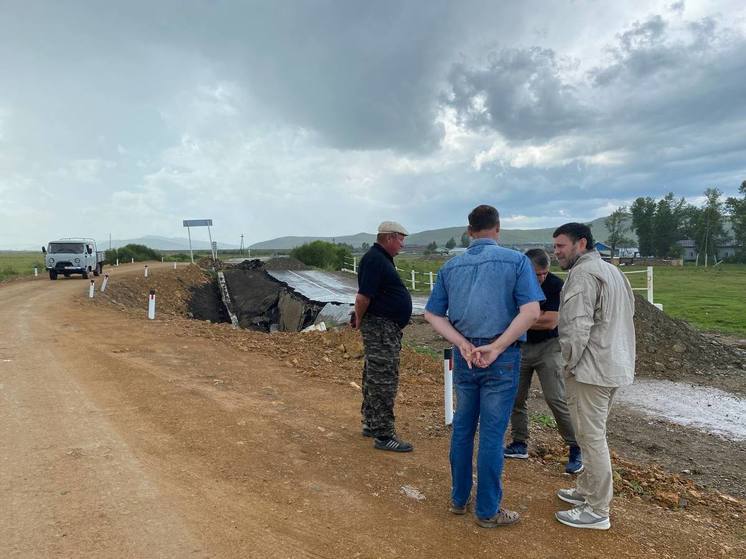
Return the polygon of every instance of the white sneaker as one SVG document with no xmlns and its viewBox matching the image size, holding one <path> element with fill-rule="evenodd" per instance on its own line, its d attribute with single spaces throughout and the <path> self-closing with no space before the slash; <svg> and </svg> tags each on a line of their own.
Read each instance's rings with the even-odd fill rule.
<svg viewBox="0 0 746 559">
<path fill-rule="evenodd" d="M 588 504 L 583 504 L 566 511 L 560 511 L 555 514 L 556 519 L 563 524 L 576 528 L 583 528 L 605 530 L 610 529 L 610 521 L 608 516 L 601 516 L 595 513 Z"/>
</svg>

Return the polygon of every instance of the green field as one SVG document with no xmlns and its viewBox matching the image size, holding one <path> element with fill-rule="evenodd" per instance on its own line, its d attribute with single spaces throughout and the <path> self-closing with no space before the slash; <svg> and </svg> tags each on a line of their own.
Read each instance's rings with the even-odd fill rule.
<svg viewBox="0 0 746 559">
<path fill-rule="evenodd" d="M 722 264 L 716 267 L 687 266 L 683 268 L 671 267 L 654 267 L 654 302 L 663 304 L 665 312 L 674 317 L 685 319 L 700 329 L 740 335 L 746 335 L 746 265 Z M 639 274 L 637 278 L 631 280 L 633 287 L 643 287 L 645 283 L 645 274 Z"/>
<path fill-rule="evenodd" d="M 25 276 L 32 277 L 34 273 L 34 267 L 38 267 L 38 272 L 40 277 L 47 274 L 44 268 L 44 260 L 42 252 L 10 252 L 0 251 L 0 282 L 13 277 Z"/>
</svg>

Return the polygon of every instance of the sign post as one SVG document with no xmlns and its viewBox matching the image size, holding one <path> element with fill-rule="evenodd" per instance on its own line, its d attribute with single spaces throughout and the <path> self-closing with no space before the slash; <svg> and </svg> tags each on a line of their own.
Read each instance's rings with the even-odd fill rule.
<svg viewBox="0 0 746 559">
<path fill-rule="evenodd" d="M 217 258 L 216 257 L 215 250 L 212 241 L 211 233 L 210 228 L 213 224 L 211 219 L 198 219 L 194 220 L 183 220 L 183 227 L 187 227 L 188 231 L 189 242 L 191 262 L 194 263 L 193 251 L 191 241 L 190 227 L 207 227 L 211 245 L 211 251 L 213 255 L 213 259 Z"/>
</svg>

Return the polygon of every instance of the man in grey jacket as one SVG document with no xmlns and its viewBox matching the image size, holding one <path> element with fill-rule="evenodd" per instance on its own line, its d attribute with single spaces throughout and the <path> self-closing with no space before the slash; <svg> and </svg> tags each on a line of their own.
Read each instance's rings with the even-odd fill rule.
<svg viewBox="0 0 746 559">
<path fill-rule="evenodd" d="M 616 267 L 602 260 L 594 245 L 590 227 L 579 223 L 567 223 L 554 231 L 554 251 L 561 267 L 569 272 L 561 294 L 559 313 L 559 340 L 565 364 L 566 397 L 576 437 L 584 458 L 585 470 L 578 476 L 575 488 L 559 490 L 558 498 L 576 506 L 570 510 L 557 512 L 556 517 L 561 523 L 578 528 L 606 529 L 610 528 L 609 511 L 613 493 L 613 482 L 610 456 L 606 438 L 606 423 L 616 389 L 633 382 L 635 361 L 634 296 L 627 279 Z"/>
</svg>

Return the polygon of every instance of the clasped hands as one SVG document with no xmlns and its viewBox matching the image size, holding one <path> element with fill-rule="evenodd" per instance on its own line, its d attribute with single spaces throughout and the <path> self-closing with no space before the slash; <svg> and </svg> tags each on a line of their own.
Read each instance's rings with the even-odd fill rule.
<svg viewBox="0 0 746 559">
<path fill-rule="evenodd" d="M 503 351 L 494 347 L 490 344 L 476 347 L 472 344 L 465 340 L 457 346 L 462 356 L 467 363 L 470 370 L 474 364 L 477 368 L 485 368 L 492 364 Z"/>
</svg>

